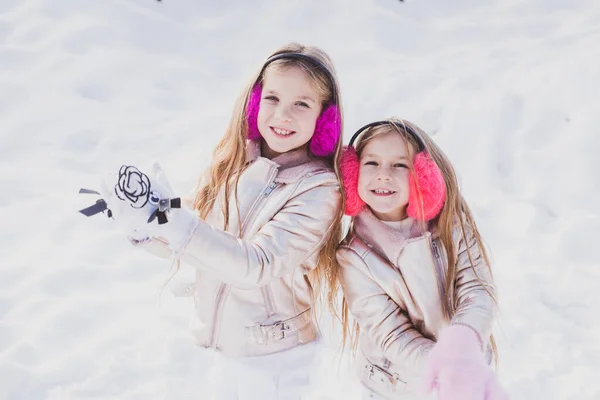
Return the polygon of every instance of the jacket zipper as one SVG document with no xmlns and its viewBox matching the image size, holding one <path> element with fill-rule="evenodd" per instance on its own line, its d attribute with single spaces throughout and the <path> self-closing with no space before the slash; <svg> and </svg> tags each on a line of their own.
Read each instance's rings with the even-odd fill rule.
<svg viewBox="0 0 600 400">
<path fill-rule="evenodd" d="M 435 257 L 439 260 L 440 258 L 439 250 L 437 244 L 437 239 L 433 239 L 432 241 L 432 245 L 434 252 Z"/>
<path fill-rule="evenodd" d="M 230 291 L 230 285 L 223 283 L 222 282 L 217 292 L 215 309 L 213 321 L 213 330 L 211 343 L 210 347 L 211 347 L 217 350 L 219 331 L 220 333 L 220 324 L 221 310 Z M 253 216 L 254 211 L 262 200 L 268 197 L 277 185 L 273 180 L 275 179 L 278 169 L 274 168 L 271 173 L 268 180 L 269 184 L 263 192 L 254 203 L 249 211 L 245 221 L 242 224 L 241 228 L 242 238 L 245 227 L 249 225 L 250 220 Z M 267 284 L 269 298 L 270 305 L 266 304 L 269 311 L 270 312 L 276 313 L 273 303 L 272 296 L 270 289 Z"/>
<path fill-rule="evenodd" d="M 213 330 L 212 334 L 210 347 L 217 349 L 217 344 L 218 334 L 220 326 L 218 326 L 219 321 L 218 320 L 219 312 L 221 308 L 224 301 L 224 297 L 225 297 L 224 293 L 228 285 L 224 283 L 221 283 L 217 292 L 216 297 L 216 302 L 214 314 L 213 319 Z"/>
<path fill-rule="evenodd" d="M 262 287 L 262 292 L 267 312 L 267 319 L 277 314 L 277 310 L 275 308 L 275 304 L 270 284 L 268 284 Z M 276 182 L 271 182 L 264 191 L 263 194 L 262 199 L 266 199 L 273 191 L 277 186 Z M 274 170 L 275 174 L 270 177 L 269 181 L 273 180 L 276 177 L 277 169 Z M 257 202 L 257 206 L 260 201 L 260 198 Z M 248 224 L 244 225 L 248 227 Z"/>
<path fill-rule="evenodd" d="M 261 202 L 263 200 L 267 198 L 273 191 L 277 187 L 277 183 L 273 182 L 277 174 L 278 169 L 274 168 L 271 172 L 268 180 L 269 184 L 267 186 L 263 191 L 261 196 L 258 197 L 248 212 L 246 219 L 242 222 L 241 229 L 242 237 L 245 232 L 245 228 L 250 224 L 250 222 L 254 220 L 255 216 L 253 215 L 255 210 Z"/>
<path fill-rule="evenodd" d="M 432 239 L 432 246 L 434 255 L 434 259 L 436 270 L 438 288 L 440 295 L 440 300 L 443 302 L 447 302 L 445 291 L 445 278 L 444 280 L 445 275 L 437 239 Z M 448 314 L 446 318 L 451 318 Z"/>
</svg>

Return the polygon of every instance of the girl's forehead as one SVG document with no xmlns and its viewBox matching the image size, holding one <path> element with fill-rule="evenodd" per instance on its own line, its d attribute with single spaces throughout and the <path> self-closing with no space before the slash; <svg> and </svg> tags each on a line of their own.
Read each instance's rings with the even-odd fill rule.
<svg viewBox="0 0 600 400">
<path fill-rule="evenodd" d="M 286 67 L 278 66 L 273 66 L 269 68 L 264 72 L 263 82 L 267 83 L 271 82 L 272 83 L 284 80 L 294 80 L 303 81 L 307 83 L 311 83 L 306 73 L 298 66 L 291 65 Z"/>
<path fill-rule="evenodd" d="M 409 145 L 405 138 L 396 132 L 385 132 L 377 135 L 370 139 L 363 149 L 361 156 L 399 157 L 406 157 L 409 155 L 408 146 Z"/>
<path fill-rule="evenodd" d="M 275 90 L 284 88 L 288 90 L 304 91 L 309 92 L 314 95 L 318 94 L 317 86 L 299 66 L 291 66 L 284 69 L 274 68 L 266 70 L 263 80 L 263 90 L 275 89 Z"/>
</svg>

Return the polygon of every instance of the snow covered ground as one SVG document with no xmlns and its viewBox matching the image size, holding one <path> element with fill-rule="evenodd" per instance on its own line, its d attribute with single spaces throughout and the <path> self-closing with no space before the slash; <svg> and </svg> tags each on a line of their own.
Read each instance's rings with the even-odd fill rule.
<svg viewBox="0 0 600 400">
<path fill-rule="evenodd" d="M 76 212 L 93 200 L 76 193 L 80 187 L 93 187 L 109 166 L 159 160 L 176 188 L 190 190 L 228 123 L 234 99 L 267 54 L 288 41 L 317 45 L 332 55 L 339 74 L 346 117 L 345 141 L 361 124 L 395 114 L 413 121 L 434 135 L 454 163 L 465 192 L 492 253 L 503 309 L 498 331 L 501 354 L 501 378 L 515 399 L 600 399 L 599 250 L 600 152 L 600 6 L 594 0 L 453 0 L 210 1 L 206 0 L 0 0 L 0 222 L 0 399 L 94 399 L 207 399 L 211 380 L 206 373 L 212 354 L 196 349 L 186 327 L 192 312 L 191 299 L 175 297 L 171 290 L 192 275 L 186 268 L 162 291 L 170 266 L 130 247 L 108 218 L 86 218 Z M 358 385 L 349 366 L 334 359 L 338 338 L 324 323 L 326 349 L 315 373 L 316 383 L 311 399 L 359 399 Z"/>
</svg>

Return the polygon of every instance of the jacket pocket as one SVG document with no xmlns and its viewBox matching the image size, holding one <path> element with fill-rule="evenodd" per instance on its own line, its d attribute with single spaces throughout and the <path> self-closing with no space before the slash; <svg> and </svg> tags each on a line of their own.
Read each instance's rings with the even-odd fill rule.
<svg viewBox="0 0 600 400">
<path fill-rule="evenodd" d="M 253 326 L 246 327 L 246 333 L 253 342 L 264 345 L 275 342 L 296 337 L 296 334 L 308 326 L 311 322 L 311 310 L 310 308 L 291 318 L 273 323 L 274 324 L 264 325 L 257 323 Z"/>
<path fill-rule="evenodd" d="M 370 362 L 360 349 L 357 357 L 357 361 L 359 377 L 362 383 L 368 388 L 378 394 L 385 396 L 400 390 L 404 390 L 406 383 L 395 374 L 389 372 L 383 368 Z"/>
<path fill-rule="evenodd" d="M 271 318 L 277 314 L 277 310 L 275 306 L 275 303 L 272 289 L 270 284 L 266 284 L 268 285 L 264 285 L 261 289 L 266 309 L 267 313 L 267 318 Z"/>
</svg>

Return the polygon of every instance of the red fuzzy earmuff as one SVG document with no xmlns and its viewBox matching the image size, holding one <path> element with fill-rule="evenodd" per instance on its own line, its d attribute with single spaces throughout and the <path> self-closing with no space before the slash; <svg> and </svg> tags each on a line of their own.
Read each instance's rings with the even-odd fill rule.
<svg viewBox="0 0 600 400">
<path fill-rule="evenodd" d="M 446 188 L 443 176 L 438 166 L 425 151 L 422 139 L 406 125 L 404 131 L 416 139 L 421 149 L 416 155 L 413 162 L 414 172 L 409 178 L 409 201 L 407 209 L 408 216 L 414 219 L 427 221 L 436 217 L 443 207 L 446 197 Z M 391 120 L 372 122 L 358 130 L 352 137 L 349 145 L 344 148 L 341 163 L 341 172 L 346 198 L 346 204 L 345 215 L 356 216 L 365 207 L 365 203 L 358 194 L 358 182 L 360 166 L 359 158 L 353 146 L 354 140 L 363 132 L 369 128 L 386 124 L 392 125 L 399 129 L 403 129 Z"/>
</svg>

